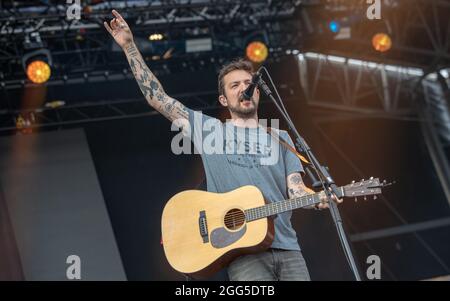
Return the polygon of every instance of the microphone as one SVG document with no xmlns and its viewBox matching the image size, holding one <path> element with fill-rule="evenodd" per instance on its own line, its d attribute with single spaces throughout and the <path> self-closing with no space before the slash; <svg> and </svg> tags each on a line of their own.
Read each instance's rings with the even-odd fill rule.
<svg viewBox="0 0 450 301">
<path fill-rule="evenodd" d="M 243 100 L 250 100 L 254 92 L 254 90 L 258 84 L 261 75 L 258 70 L 252 77 L 251 83 L 250 84 L 245 90 L 243 93 Z"/>
</svg>

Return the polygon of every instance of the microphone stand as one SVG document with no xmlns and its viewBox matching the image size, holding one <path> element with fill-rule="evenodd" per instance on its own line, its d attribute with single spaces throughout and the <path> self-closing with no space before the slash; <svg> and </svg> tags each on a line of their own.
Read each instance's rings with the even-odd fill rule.
<svg viewBox="0 0 450 301">
<path fill-rule="evenodd" d="M 290 130 L 295 134 L 296 140 L 295 144 L 297 148 L 307 155 L 313 167 L 316 171 L 318 173 L 319 179 L 327 196 L 331 214 L 335 224 L 344 253 L 356 280 L 357 281 L 362 281 L 358 271 L 350 246 L 346 237 L 341 218 L 337 205 L 332 199 L 331 193 L 338 197 L 342 197 L 342 193 L 338 189 L 333 179 L 325 167 L 321 165 L 304 139 L 298 132 L 286 111 L 282 109 L 274 97 L 272 92 L 260 75 L 258 78 L 258 85 L 261 89 L 271 100 L 276 106 L 286 122 Z M 312 178 L 313 182 L 317 182 L 311 172 L 307 172 Z M 279 97 L 281 104 L 282 102 L 281 97 Z"/>
</svg>

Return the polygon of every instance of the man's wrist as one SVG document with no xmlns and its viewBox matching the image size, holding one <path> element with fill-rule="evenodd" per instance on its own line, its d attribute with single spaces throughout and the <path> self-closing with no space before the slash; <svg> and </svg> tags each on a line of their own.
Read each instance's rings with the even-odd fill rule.
<svg viewBox="0 0 450 301">
<path fill-rule="evenodd" d="M 122 46 L 122 50 L 126 53 L 128 53 L 129 52 L 137 49 L 135 44 L 134 41 L 132 41 Z"/>
</svg>

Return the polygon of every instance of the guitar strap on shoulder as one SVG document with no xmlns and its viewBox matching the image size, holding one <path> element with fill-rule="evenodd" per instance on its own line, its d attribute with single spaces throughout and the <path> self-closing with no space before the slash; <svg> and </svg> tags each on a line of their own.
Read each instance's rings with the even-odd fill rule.
<svg viewBox="0 0 450 301">
<path fill-rule="evenodd" d="M 295 155 L 303 162 L 307 164 L 310 164 L 310 162 L 303 156 L 292 146 L 287 142 L 279 135 L 269 127 L 266 128 L 266 129 L 268 133 L 280 143 L 288 150 L 290 151 Z"/>
</svg>

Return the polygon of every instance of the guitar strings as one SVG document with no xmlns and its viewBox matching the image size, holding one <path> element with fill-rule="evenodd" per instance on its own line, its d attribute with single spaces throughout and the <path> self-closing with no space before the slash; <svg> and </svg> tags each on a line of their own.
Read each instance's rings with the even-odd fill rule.
<svg viewBox="0 0 450 301">
<path fill-rule="evenodd" d="M 272 213 L 269 211 L 280 208 L 282 209 L 283 208 L 283 205 L 275 205 L 275 208 L 266 207 L 269 209 L 265 210 L 261 209 L 257 210 L 253 209 L 247 210 L 247 214 L 245 213 L 237 212 L 233 212 L 226 215 L 225 220 L 236 219 L 234 218 L 240 217 L 245 219 L 249 213 L 255 214 L 262 213 Z M 284 207 L 288 208 L 289 207 L 285 206 Z M 253 211 L 250 211 L 251 210 Z"/>
<path fill-rule="evenodd" d="M 286 203 L 276 202 L 278 203 L 273 203 L 269 206 L 264 208 L 264 207 L 253 208 L 253 209 L 246 210 L 246 212 L 238 211 L 233 212 L 226 215 L 224 219 L 225 222 L 231 222 L 233 221 L 238 222 L 242 222 L 247 218 L 250 213 L 252 214 L 256 214 L 258 217 L 261 212 L 264 215 L 268 213 L 270 214 L 272 210 L 276 212 L 276 209 L 283 209 L 283 207 L 287 209 L 290 208 L 288 207 L 295 208 L 294 207 L 287 205 L 290 203 Z M 310 204 L 303 205 L 303 201 L 301 200 L 296 200 L 295 202 L 301 201 L 300 202 L 302 207 Z M 315 203 L 317 202 L 312 202 Z"/>
</svg>

